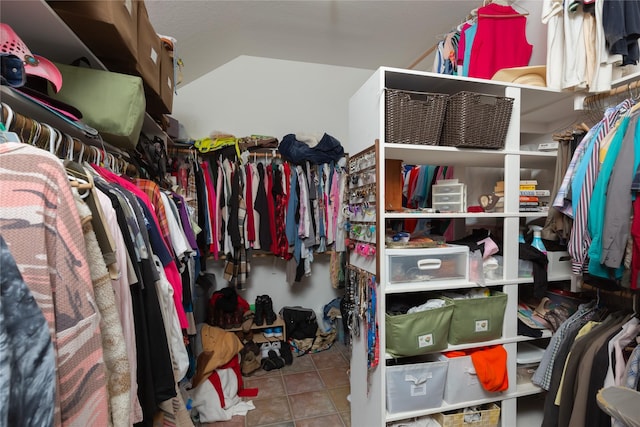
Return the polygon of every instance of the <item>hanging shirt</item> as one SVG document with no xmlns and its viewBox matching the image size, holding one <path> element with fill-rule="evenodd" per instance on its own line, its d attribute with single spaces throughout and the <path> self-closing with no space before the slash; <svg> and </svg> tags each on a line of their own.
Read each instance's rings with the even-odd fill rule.
<svg viewBox="0 0 640 427">
<path fill-rule="evenodd" d="M 564 35 L 563 0 L 543 0 L 542 23 L 547 25 L 547 42 L 546 73 L 546 83 L 547 87 L 558 90 L 562 89 L 562 80 L 565 60 L 564 53 L 565 40 Z"/>
<path fill-rule="evenodd" d="M 60 161 L 47 151 L 25 144 L 7 142 L 0 144 L 0 180 L 2 186 L 0 230 L 26 283 L 43 313 L 54 345 L 56 358 L 56 395 L 42 396 L 44 403 L 55 401 L 54 425 L 70 424 L 81 425 L 107 425 L 109 416 L 104 361 L 99 325 L 100 315 L 96 311 L 90 273 L 79 215 L 72 196 L 67 176 Z"/>
<path fill-rule="evenodd" d="M 477 22 L 474 22 L 470 27 L 464 30 L 465 38 L 465 49 L 463 53 L 463 61 L 462 76 L 469 76 L 469 64 L 470 64 L 473 45 L 477 31 Z"/>
<path fill-rule="evenodd" d="M 254 217 L 253 201 L 255 197 L 253 186 L 254 177 L 253 172 L 252 165 L 248 163 L 245 166 L 245 200 L 247 216 L 245 223 L 246 227 L 246 239 L 247 247 L 253 247 L 256 239 L 256 225 Z"/>
<path fill-rule="evenodd" d="M 478 28 L 473 42 L 471 56 L 469 64 L 469 77 L 491 79 L 498 70 L 505 68 L 527 66 L 532 53 L 532 46 L 526 40 L 526 17 L 520 14 L 510 6 L 503 6 L 495 3 L 491 3 L 478 9 Z"/>
<path fill-rule="evenodd" d="M 562 87 L 564 89 L 575 87 L 580 88 L 586 87 L 586 58 L 587 56 L 583 32 L 584 16 L 581 5 L 575 13 L 569 9 L 570 2 L 564 2 L 563 21 L 564 19 L 564 61 Z"/>
</svg>

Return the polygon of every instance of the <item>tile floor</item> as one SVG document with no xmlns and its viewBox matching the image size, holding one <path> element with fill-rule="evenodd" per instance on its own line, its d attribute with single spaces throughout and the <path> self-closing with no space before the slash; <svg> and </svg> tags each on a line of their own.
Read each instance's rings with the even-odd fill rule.
<svg viewBox="0 0 640 427">
<path fill-rule="evenodd" d="M 329 350 L 296 358 L 294 354 L 293 364 L 282 369 L 267 372 L 260 370 L 245 379 L 245 388 L 259 388 L 258 396 L 251 399 L 257 409 L 249 411 L 246 417 L 234 416 L 230 421 L 202 424 L 203 427 L 350 427 L 350 404 L 347 398 L 350 389 L 348 373 L 349 365 L 348 349 L 342 344 L 336 342 Z"/>
</svg>

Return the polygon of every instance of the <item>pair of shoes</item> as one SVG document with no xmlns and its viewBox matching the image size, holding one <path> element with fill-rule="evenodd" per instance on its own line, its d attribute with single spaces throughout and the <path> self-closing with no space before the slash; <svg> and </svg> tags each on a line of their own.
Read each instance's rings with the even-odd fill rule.
<svg viewBox="0 0 640 427">
<path fill-rule="evenodd" d="M 283 338 L 283 328 L 281 327 L 277 327 L 273 328 L 267 328 L 263 331 L 263 335 L 268 338 L 273 337 L 281 339 Z"/>
<path fill-rule="evenodd" d="M 263 370 L 268 371 L 275 369 L 280 369 L 284 367 L 285 363 L 284 359 L 277 354 L 274 350 L 269 350 L 267 358 L 263 358 L 261 363 Z"/>
<path fill-rule="evenodd" d="M 281 341 L 269 341 L 261 344 L 260 349 L 261 354 L 263 358 L 269 357 L 268 356 L 269 352 L 272 351 L 276 352 L 277 355 L 280 356 L 281 345 Z"/>
<path fill-rule="evenodd" d="M 274 323 L 277 317 L 273 309 L 273 304 L 271 298 L 267 295 L 261 295 L 256 297 L 255 308 L 255 315 L 254 322 L 257 326 L 261 326 L 265 321 L 267 325 Z"/>
</svg>

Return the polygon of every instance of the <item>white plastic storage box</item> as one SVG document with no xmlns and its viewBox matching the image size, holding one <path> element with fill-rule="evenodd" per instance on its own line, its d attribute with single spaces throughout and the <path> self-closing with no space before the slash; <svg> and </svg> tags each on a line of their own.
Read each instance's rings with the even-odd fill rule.
<svg viewBox="0 0 640 427">
<path fill-rule="evenodd" d="M 469 282 L 469 250 L 467 246 L 447 245 L 442 247 L 414 249 L 386 249 L 388 264 L 388 285 L 419 284 L 432 284 L 463 285 Z"/>
<path fill-rule="evenodd" d="M 439 360 L 438 355 L 429 355 L 416 358 L 403 358 L 401 364 L 386 367 L 386 402 L 387 410 L 390 414 L 434 408 L 442 405 L 443 396 L 449 363 L 445 360 Z"/>
<path fill-rule="evenodd" d="M 449 357 L 445 355 L 441 355 L 440 360 L 448 362 L 447 377 L 444 390 L 444 401 L 448 404 L 455 404 L 463 402 L 472 401 L 488 398 L 495 397 L 497 393 L 487 391 L 483 387 L 479 380 L 471 358 L 471 356 Z"/>
<path fill-rule="evenodd" d="M 547 269 L 548 277 L 548 281 L 567 280 L 571 279 L 571 257 L 567 251 L 547 251 L 548 265 Z"/>
</svg>

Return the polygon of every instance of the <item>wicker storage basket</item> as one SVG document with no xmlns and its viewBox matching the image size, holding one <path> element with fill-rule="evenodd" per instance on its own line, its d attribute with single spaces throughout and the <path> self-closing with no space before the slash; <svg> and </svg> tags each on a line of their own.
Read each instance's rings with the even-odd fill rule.
<svg viewBox="0 0 640 427">
<path fill-rule="evenodd" d="M 385 139 L 387 143 L 419 144 L 428 145 L 437 145 L 440 140 L 443 122 L 446 111 L 448 95 L 442 94 L 390 89 L 385 89 L 386 114 L 385 129 Z"/>
<path fill-rule="evenodd" d="M 465 420 L 465 415 L 461 410 L 457 413 L 450 414 L 438 413 L 433 415 L 436 421 L 438 421 L 442 427 L 495 427 L 498 425 L 500 417 L 500 407 L 494 403 L 488 405 L 488 409 L 478 411 L 471 414 L 466 423 Z"/>
<path fill-rule="evenodd" d="M 440 145 L 460 147 L 496 149 L 503 149 L 512 111 L 513 98 L 502 97 L 463 91 L 449 97 Z"/>
</svg>

